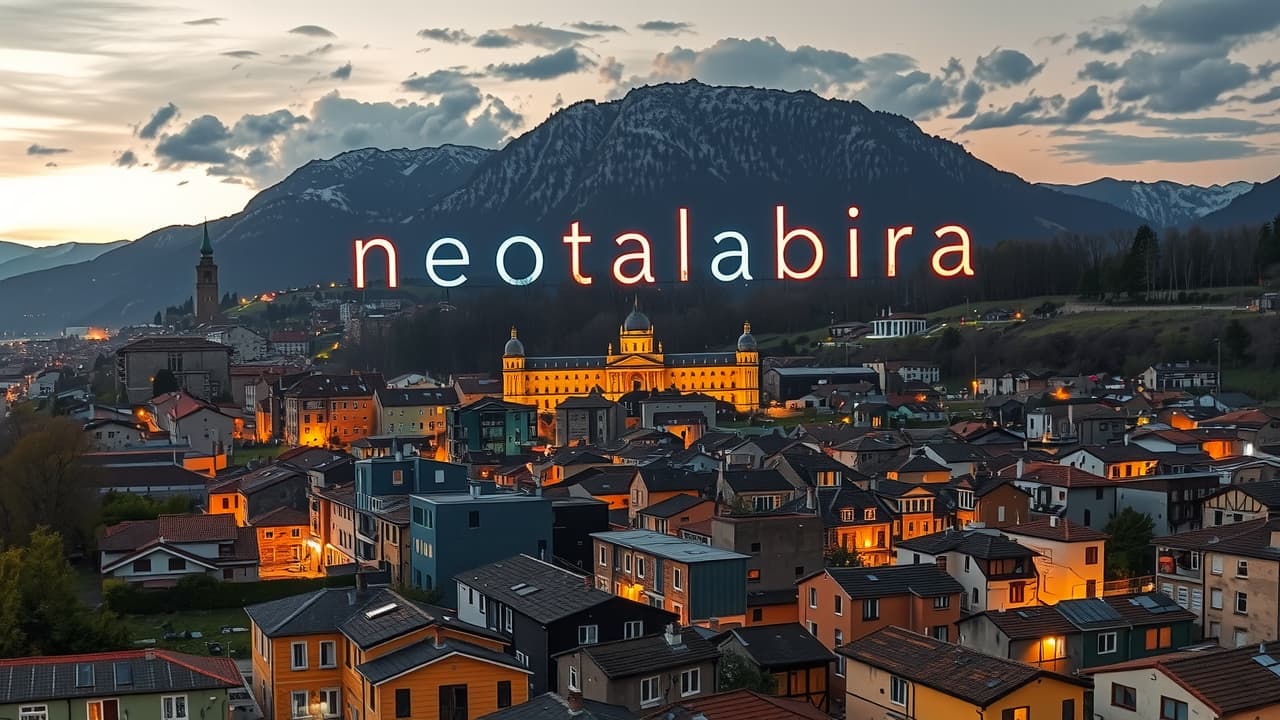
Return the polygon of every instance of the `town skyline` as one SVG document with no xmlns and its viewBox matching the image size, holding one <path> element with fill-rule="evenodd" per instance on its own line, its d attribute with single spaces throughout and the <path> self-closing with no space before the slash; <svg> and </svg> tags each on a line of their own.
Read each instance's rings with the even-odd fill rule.
<svg viewBox="0 0 1280 720">
<path fill-rule="evenodd" d="M 1155 4 L 1090 2 L 1048 9 L 1011 7 L 992 2 L 958 11 L 923 2 L 857 8 L 874 32 L 849 32 L 849 24 L 820 21 L 849 11 L 838 3 L 814 2 L 741 11 L 716 2 L 693 7 L 658 2 L 642 8 L 599 8 L 590 19 L 565 2 L 501 13 L 462 8 L 438 15 L 395 4 L 376 17 L 324 2 L 301 9 L 223 3 L 217 12 L 136 3 L 10 4 L 0 12 L 0 93 L 8 108 L 0 117 L 1 240 L 33 245 L 134 239 L 160 226 L 231 214 L 259 191 L 306 162 L 360 147 L 417 147 L 453 143 L 500 147 L 562 107 L 583 100 L 611 101 L 645 84 L 686 81 L 804 90 L 907 116 L 927 131 L 961 143 L 980 159 L 1032 181 L 1079 183 L 1102 177 L 1207 184 L 1271 179 L 1280 126 L 1268 121 L 1280 100 L 1273 75 L 1280 65 L 1266 44 L 1280 26 L 1280 9 L 1265 3 L 1233 1 L 1230 13 L 1218 3 L 1167 0 Z"/>
</svg>

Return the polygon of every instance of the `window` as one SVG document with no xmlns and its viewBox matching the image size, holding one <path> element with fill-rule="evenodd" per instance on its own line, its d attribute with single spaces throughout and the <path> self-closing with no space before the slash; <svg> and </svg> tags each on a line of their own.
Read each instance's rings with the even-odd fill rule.
<svg viewBox="0 0 1280 720">
<path fill-rule="evenodd" d="M 162 696 L 162 720 L 188 720 L 187 699 L 187 695 L 177 695 L 173 696 Z"/>
<path fill-rule="evenodd" d="M 752 611 L 752 615 L 751 619 L 753 623 L 763 623 L 763 610 L 760 608 L 754 608 Z"/>
<path fill-rule="evenodd" d="M 1172 646 L 1171 627 L 1165 626 L 1166 627 L 1148 628 L 1145 634 L 1145 649 L 1150 650 L 1168 648 Z"/>
<path fill-rule="evenodd" d="M 1096 546 L 1090 546 L 1086 548 L 1085 555 L 1085 565 L 1096 565 L 1099 561 L 1099 548 Z"/>
<path fill-rule="evenodd" d="M 623 568 L 625 572 L 630 573 L 632 572 L 632 555 L 629 553 L 625 553 L 623 557 L 624 564 Z"/>
<path fill-rule="evenodd" d="M 48 709 L 47 705 L 30 705 L 28 706 L 20 706 L 19 711 L 19 720 L 48 720 Z"/>
<path fill-rule="evenodd" d="M 840 594 L 836 594 L 833 599 L 834 607 L 834 613 L 839 616 L 843 614 L 843 598 Z"/>
<path fill-rule="evenodd" d="M 908 685 L 904 679 L 896 676 L 891 676 L 890 681 L 890 700 L 893 704 L 901 706 L 906 706 Z"/>
<path fill-rule="evenodd" d="M 817 588 L 809 588 L 809 608 L 817 608 Z"/>
<path fill-rule="evenodd" d="M 412 714 L 411 689 L 396 689 L 395 694 L 395 718 L 409 718 Z"/>
<path fill-rule="evenodd" d="M 1188 706 L 1186 702 L 1162 696 L 1160 703 L 1160 720 L 1188 720 Z"/>
<path fill-rule="evenodd" d="M 837 676 L 844 677 L 846 669 L 845 656 L 838 653 L 836 655 L 836 663 L 835 672 Z M 843 635 L 842 630 L 838 628 L 834 630 L 833 641 L 833 648 L 837 649 L 843 645 Z"/>
<path fill-rule="evenodd" d="M 681 688 L 681 696 L 685 697 L 696 694 L 700 692 L 700 669 L 698 668 L 682 671 L 680 678 Z"/>
<path fill-rule="evenodd" d="M 334 641 L 321 641 L 319 645 L 320 654 L 319 663 L 319 668 L 331 668 L 336 667 L 336 645 Z"/>
<path fill-rule="evenodd" d="M 439 720 L 468 720 L 468 707 L 467 684 L 457 685 L 439 686 Z"/>
<path fill-rule="evenodd" d="M 933 608 L 937 610 L 945 609 L 949 608 L 950 602 L 950 598 L 947 594 L 933 598 Z"/>
<path fill-rule="evenodd" d="M 1196 551 L 1192 551 L 1190 555 L 1190 566 L 1192 570 L 1201 570 L 1201 554 Z"/>
<path fill-rule="evenodd" d="M 568 686 L 570 690 L 580 690 L 578 670 L 577 666 L 569 665 L 569 673 Z"/>
<path fill-rule="evenodd" d="M 119 720 L 120 714 L 119 701 L 116 699 L 109 699 L 105 700 L 95 700 L 87 702 L 87 720 Z"/>
<path fill-rule="evenodd" d="M 599 548 L 599 556 L 598 561 L 600 566 L 607 566 L 607 562 L 606 557 L 607 555 L 605 546 L 601 545 Z"/>
<path fill-rule="evenodd" d="M 1020 582 L 1010 583 L 1009 590 L 1009 601 L 1012 603 L 1021 603 L 1025 602 L 1025 583 Z"/>
<path fill-rule="evenodd" d="M 293 691 L 291 694 L 291 718 L 309 718 L 310 714 L 307 691 Z"/>
<path fill-rule="evenodd" d="M 645 558 L 637 555 L 635 561 L 636 575 L 640 578 L 645 578 Z"/>
<path fill-rule="evenodd" d="M 1030 706 L 1021 706 L 1014 708 L 1008 708 L 1003 710 L 1001 716 L 1001 720 L 1030 720 Z"/>
<path fill-rule="evenodd" d="M 1216 554 L 1211 556 L 1211 565 L 1210 570 L 1212 574 L 1219 575 L 1223 574 L 1223 560 L 1221 556 Z"/>
<path fill-rule="evenodd" d="M 641 682 L 641 707 L 649 707 L 657 704 L 661 701 L 661 696 L 659 690 L 659 676 L 644 678 Z"/>
<path fill-rule="evenodd" d="M 597 644 L 598 640 L 598 625 L 592 625 L 583 625 L 578 627 L 578 639 L 579 645 Z"/>
<path fill-rule="evenodd" d="M 1210 608 L 1217 610 L 1221 610 L 1223 607 L 1223 593 L 1221 589 L 1215 588 L 1210 590 Z"/>
<path fill-rule="evenodd" d="M 967 555 L 964 558 L 964 572 L 968 573 L 971 569 L 971 557 Z"/>
<path fill-rule="evenodd" d="M 512 706 L 512 699 L 511 692 L 512 690 L 511 681 L 507 680 L 497 681 L 497 690 L 498 708 L 506 708 Z"/>
<path fill-rule="evenodd" d="M 863 600 L 863 610 L 862 619 L 865 621 L 873 621 L 879 619 L 879 606 L 877 598 L 869 598 Z"/>
<path fill-rule="evenodd" d="M 291 644 L 291 670 L 306 670 L 308 665 L 307 654 L 307 646 L 305 642 L 295 642 Z"/>
<path fill-rule="evenodd" d="M 480 515 L 479 511 L 470 511 L 468 515 L 468 528 L 480 528 Z"/>
<path fill-rule="evenodd" d="M 526 667 L 528 667 L 529 663 L 529 659 L 527 655 L 521 651 L 516 651 L 515 655 L 517 662 Z"/>
<path fill-rule="evenodd" d="M 151 572 L 151 558 L 140 558 L 132 562 L 132 571 L 136 573 L 143 572 Z"/>
<path fill-rule="evenodd" d="M 749 569 L 747 573 L 747 582 L 760 582 L 761 578 L 761 571 L 758 569 Z"/>
<path fill-rule="evenodd" d="M 624 639 L 638 638 L 643 635 L 643 621 L 637 620 L 632 621 L 626 621 L 624 625 Z"/>
<path fill-rule="evenodd" d="M 754 554 L 761 552 L 761 543 L 755 542 L 750 544 L 750 552 Z"/>
<path fill-rule="evenodd" d="M 1100 633 L 1097 637 L 1097 654 L 1108 654 L 1115 653 L 1117 649 L 1117 632 Z"/>
<path fill-rule="evenodd" d="M 875 508 L 868 508 L 864 510 L 864 520 L 869 521 L 875 521 Z"/>
<path fill-rule="evenodd" d="M 1235 612 L 1238 614 L 1247 614 L 1247 593 L 1238 591 L 1235 595 Z"/>
<path fill-rule="evenodd" d="M 948 626 L 944 625 L 936 626 L 932 629 L 932 637 L 937 640 L 944 642 L 949 642 L 949 631 Z"/>
<path fill-rule="evenodd" d="M 504 607 L 503 617 L 504 619 L 504 627 L 506 632 L 511 632 L 513 625 L 513 617 L 511 607 Z"/>
<path fill-rule="evenodd" d="M 324 718 L 335 718 L 340 717 L 341 713 L 340 690 L 337 688 L 327 688 L 319 690 L 321 705 L 321 712 Z"/>
<path fill-rule="evenodd" d="M 1243 560 L 1239 560 L 1237 563 L 1237 567 L 1236 572 L 1237 577 L 1248 577 L 1248 565 L 1247 561 Z"/>
</svg>

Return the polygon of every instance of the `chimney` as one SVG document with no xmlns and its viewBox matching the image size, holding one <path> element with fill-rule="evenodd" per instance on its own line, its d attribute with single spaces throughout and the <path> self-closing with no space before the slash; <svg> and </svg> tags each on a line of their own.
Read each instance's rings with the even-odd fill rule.
<svg viewBox="0 0 1280 720">
<path fill-rule="evenodd" d="M 566 698 L 570 716 L 575 716 L 580 715 L 583 711 L 583 697 L 580 691 L 575 690 L 570 692 Z"/>
<path fill-rule="evenodd" d="M 469 488 L 470 494 L 472 498 L 479 498 L 481 495 L 481 486 L 479 482 L 472 481 L 474 482 L 469 483 Z"/>
<path fill-rule="evenodd" d="M 441 636 L 438 629 L 434 636 L 434 645 L 435 649 L 444 649 L 445 645 Z"/>
<path fill-rule="evenodd" d="M 812 512 L 816 511 L 816 488 L 811 486 L 806 488 L 806 493 L 805 506 L 808 511 Z"/>
<path fill-rule="evenodd" d="M 664 638 L 669 647 L 679 647 L 683 641 L 682 637 L 676 625 L 674 624 L 669 624 L 665 627 Z"/>
<path fill-rule="evenodd" d="M 1023 476 L 1025 469 L 1025 462 L 1024 458 L 1020 457 L 1017 462 L 1016 469 L 1016 478 L 1020 480 Z"/>
<path fill-rule="evenodd" d="M 1058 516 L 1054 515 L 1049 515 L 1049 521 L 1050 527 L 1056 528 L 1058 524 Z"/>
<path fill-rule="evenodd" d="M 1131 434 L 1127 433 L 1124 436 L 1124 444 L 1125 446 L 1129 446 L 1130 442 L 1130 435 Z"/>
<path fill-rule="evenodd" d="M 367 574 L 363 567 L 358 566 L 355 576 L 355 597 L 358 599 L 363 599 L 367 596 L 369 587 Z"/>
</svg>

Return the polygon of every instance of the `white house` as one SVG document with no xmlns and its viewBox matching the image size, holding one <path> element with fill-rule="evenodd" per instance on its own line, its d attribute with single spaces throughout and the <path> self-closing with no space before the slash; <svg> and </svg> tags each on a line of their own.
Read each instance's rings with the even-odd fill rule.
<svg viewBox="0 0 1280 720">
<path fill-rule="evenodd" d="M 877 361 L 864 363 L 864 366 L 873 370 L 878 374 L 881 389 L 885 390 L 889 387 L 888 383 L 890 374 L 897 374 L 904 382 L 913 381 L 923 382 L 931 386 L 938 384 L 941 378 L 939 364 L 926 361 L 918 361 L 904 360 L 902 361 Z"/>
<path fill-rule="evenodd" d="M 124 420 L 108 419 L 92 420 L 84 425 L 84 431 L 92 447 L 97 450 L 119 450 L 142 445 L 145 439 L 145 433 L 138 425 Z"/>
<path fill-rule="evenodd" d="M 102 576 L 148 587 L 170 587 L 186 575 L 203 574 L 228 582 L 248 582 L 258 580 L 257 530 L 251 527 L 238 528 L 232 514 L 189 514 L 185 515 L 163 515 L 155 520 L 127 521 L 108 527 L 99 543 Z"/>
<path fill-rule="evenodd" d="M 1217 371 L 1215 366 L 1208 364 L 1180 361 L 1171 363 L 1158 363 L 1147 368 L 1141 375 L 1143 384 L 1148 390 L 1170 390 L 1197 389 L 1212 390 L 1217 388 Z"/>
<path fill-rule="evenodd" d="M 232 357 L 234 361 L 242 363 L 247 362 L 253 362 L 264 359 L 270 355 L 270 348 L 266 338 L 248 328 L 236 325 L 217 326 L 206 329 L 206 340 L 229 346 L 233 349 Z"/>
<path fill-rule="evenodd" d="M 934 564 L 957 580 L 966 589 L 961 606 L 966 612 L 975 613 L 990 610 L 1004 610 L 1040 604 L 1038 586 L 1038 569 L 1034 562 L 1035 550 L 1014 542 L 994 529 L 973 528 L 962 530 L 947 530 L 929 535 L 908 539 L 897 543 L 895 565 L 924 563 Z"/>
<path fill-rule="evenodd" d="M 311 337 L 304 331 L 276 331 L 271 334 L 271 348 L 276 354 L 286 356 L 305 356 L 310 354 L 310 343 Z"/>
<path fill-rule="evenodd" d="M 59 371 L 48 371 L 38 376 L 30 385 L 28 389 L 28 397 L 34 399 L 48 397 L 54 394 L 61 375 Z"/>
<path fill-rule="evenodd" d="M 226 453 L 232 444 L 235 428 L 235 419 L 224 413 L 216 406 L 180 391 L 156 397 L 151 403 L 151 417 L 158 427 L 169 434 L 171 442 L 176 445 L 189 445 L 194 452 L 204 455 L 217 455 Z"/>
<path fill-rule="evenodd" d="M 1276 659 L 1280 654 L 1280 643 L 1273 641 L 1229 650 L 1209 646 L 1082 670 L 1094 680 L 1094 717 L 1104 720 L 1141 720 L 1163 718 L 1178 720 L 1238 720 L 1280 717 L 1280 664 Z"/>
<path fill-rule="evenodd" d="M 924 332 L 927 326 L 927 319 L 923 316 L 905 313 L 891 313 L 882 317 L 871 320 L 872 331 L 870 337 L 878 338 L 897 337 L 906 337 Z"/>
</svg>

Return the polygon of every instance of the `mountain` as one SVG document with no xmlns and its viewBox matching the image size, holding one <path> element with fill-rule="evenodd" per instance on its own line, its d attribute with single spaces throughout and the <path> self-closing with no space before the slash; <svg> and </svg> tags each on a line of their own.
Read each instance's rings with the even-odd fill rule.
<svg viewBox="0 0 1280 720">
<path fill-rule="evenodd" d="M 1181 184 L 1169 181 L 1147 182 L 1120 180 L 1108 177 L 1079 185 L 1063 185 L 1043 183 L 1038 184 L 1056 191 L 1103 202 L 1139 216 L 1156 229 L 1187 225 L 1199 218 L 1225 207 L 1239 196 L 1248 192 L 1254 187 L 1253 183 L 1243 181 L 1207 187 Z"/>
<path fill-rule="evenodd" d="M 690 208 L 691 270 L 706 277 L 711 254 L 723 250 L 711 238 L 723 230 L 739 231 L 751 241 L 751 271 L 756 278 L 772 277 L 774 204 L 787 204 L 789 226 L 807 225 L 822 235 L 828 247 L 827 271 L 836 276 L 846 264 L 847 207 L 860 206 L 864 275 L 882 274 L 886 227 L 911 224 L 917 234 L 904 242 L 902 258 L 924 256 L 939 244 L 932 231 L 943 224 L 964 223 L 978 245 L 1063 232 L 1098 232 L 1140 225 L 1140 217 L 1106 204 L 1037 187 L 972 156 L 960 145 L 926 134 L 904 117 L 870 110 L 856 102 L 823 99 L 811 93 L 708 86 L 693 82 L 639 88 L 617 101 L 572 104 L 498 151 L 450 146 L 417 150 L 361 150 L 310 163 L 251 200 L 243 211 L 209 224 L 224 291 L 253 292 L 351 277 L 351 240 L 379 235 L 393 239 L 400 251 L 401 274 L 424 275 L 423 258 L 429 242 L 447 236 L 463 239 L 470 249 L 469 285 L 501 285 L 493 265 L 497 244 L 516 233 L 538 241 L 546 259 L 542 283 L 568 276 L 567 247 L 559 240 L 573 220 L 597 239 L 583 251 L 585 269 L 604 273 L 619 251 L 612 238 L 623 231 L 645 232 L 653 241 L 654 271 L 660 282 L 674 280 L 676 208 Z M 200 232 L 195 225 L 163 228 L 89 262 L 0 280 L 0 306 L 19 308 L 24 323 L 51 328 L 90 322 L 112 326 L 150 318 L 156 310 L 190 297 Z M 512 251 L 510 273 L 525 275 L 528 251 Z"/>
<path fill-rule="evenodd" d="M 28 252 L 17 255 L 7 260 L 0 261 L 0 279 L 51 268 L 88 261 L 128 243 L 122 240 L 105 243 L 84 243 L 70 242 L 49 246 L 28 248 Z"/>
<path fill-rule="evenodd" d="M 17 243 L 0 241 L 0 264 L 28 255 L 36 249 L 32 247 Z"/>
<path fill-rule="evenodd" d="M 1201 218 L 1200 224 L 1207 228 L 1222 228 L 1252 224 L 1259 225 L 1264 222 L 1270 222 L 1280 215 L 1280 175 L 1266 182 L 1255 185 L 1252 190 L 1237 197 L 1225 207 Z"/>
</svg>

